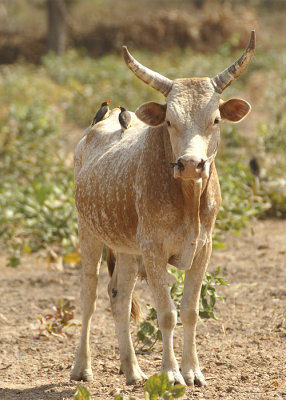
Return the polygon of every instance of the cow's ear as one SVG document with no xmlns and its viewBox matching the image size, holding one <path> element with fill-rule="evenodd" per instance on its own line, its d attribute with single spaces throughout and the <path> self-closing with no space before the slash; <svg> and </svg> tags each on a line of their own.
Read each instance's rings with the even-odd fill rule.
<svg viewBox="0 0 286 400">
<path fill-rule="evenodd" d="M 141 105 L 135 112 L 136 116 L 142 121 L 148 125 L 152 126 L 156 126 L 160 125 L 165 122 L 166 113 L 166 109 L 167 105 L 162 105 L 158 103 L 153 102 L 149 102 Z"/>
<path fill-rule="evenodd" d="M 236 98 L 231 99 L 226 101 L 220 100 L 219 111 L 220 109 L 221 118 L 224 119 L 234 122 L 238 122 L 240 121 L 250 112 L 251 108 L 250 104 L 244 100 Z"/>
</svg>

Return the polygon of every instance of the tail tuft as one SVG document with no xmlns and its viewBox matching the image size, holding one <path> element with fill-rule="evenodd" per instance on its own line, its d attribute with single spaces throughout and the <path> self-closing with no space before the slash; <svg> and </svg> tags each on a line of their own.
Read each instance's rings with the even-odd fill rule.
<svg viewBox="0 0 286 400">
<path fill-rule="evenodd" d="M 140 304 L 138 297 L 134 291 L 132 295 L 131 313 L 131 317 L 132 317 L 136 325 L 137 324 L 138 324 L 142 318 L 142 314 Z"/>
</svg>

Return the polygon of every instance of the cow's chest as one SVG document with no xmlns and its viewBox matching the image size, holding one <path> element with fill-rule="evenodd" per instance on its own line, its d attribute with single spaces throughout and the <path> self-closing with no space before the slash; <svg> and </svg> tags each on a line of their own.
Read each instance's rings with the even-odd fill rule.
<svg viewBox="0 0 286 400">
<path fill-rule="evenodd" d="M 169 259 L 168 263 L 180 269 L 185 270 L 190 268 L 196 255 L 200 252 L 203 247 L 210 239 L 210 231 L 208 235 L 204 228 L 201 230 L 196 226 L 188 224 L 185 228 L 182 225 L 180 226 L 172 232 L 166 245 Z"/>
</svg>

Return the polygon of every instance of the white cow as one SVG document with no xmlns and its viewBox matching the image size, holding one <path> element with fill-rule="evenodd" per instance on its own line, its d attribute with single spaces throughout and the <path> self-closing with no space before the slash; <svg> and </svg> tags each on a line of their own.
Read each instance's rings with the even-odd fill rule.
<svg viewBox="0 0 286 400">
<path fill-rule="evenodd" d="M 78 222 L 82 256 L 82 285 L 83 315 L 81 339 L 71 377 L 75 380 L 92 380 L 91 359 L 89 345 L 90 324 L 96 301 L 98 276 L 103 245 L 110 247 L 116 255 L 116 264 L 109 286 L 110 299 L 118 337 L 122 370 L 126 377 L 127 384 L 134 384 L 146 377 L 138 365 L 131 339 L 129 328 L 132 294 L 138 274 L 138 259 L 144 269 L 154 297 L 163 338 L 163 351 L 162 370 L 166 372 L 170 380 L 189 385 L 205 385 L 205 379 L 200 369 L 197 355 L 195 337 L 201 285 L 210 257 L 212 246 L 212 232 L 221 201 L 220 189 L 214 160 L 218 145 L 221 119 L 238 122 L 250 112 L 250 105 L 242 99 L 221 100 L 221 92 L 245 71 L 253 55 L 255 47 L 255 35 L 253 30 L 248 46 L 240 58 L 231 66 L 213 78 L 193 78 L 170 80 L 138 63 L 123 46 L 123 54 L 127 65 L 137 77 L 164 95 L 167 102 L 163 105 L 152 102 L 141 105 L 132 116 L 132 125 L 121 139 L 118 117 L 119 110 L 115 108 L 107 119 L 90 128 L 75 150 L 75 195 L 79 218 Z M 173 333 L 177 320 L 177 312 L 169 293 L 167 263 L 185 271 L 185 285 L 181 308 L 181 318 L 184 328 L 184 347 L 180 369 L 175 357 L 173 347 Z"/>
</svg>

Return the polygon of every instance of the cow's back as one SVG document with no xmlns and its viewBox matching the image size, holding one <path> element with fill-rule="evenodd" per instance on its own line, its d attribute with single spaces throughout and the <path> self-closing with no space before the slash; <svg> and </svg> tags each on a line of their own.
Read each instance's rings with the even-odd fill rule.
<svg viewBox="0 0 286 400">
<path fill-rule="evenodd" d="M 132 112 L 133 126 L 121 137 L 121 132 L 118 120 L 118 113 L 115 109 L 109 118 L 95 125 L 92 129 L 88 130 L 75 151 L 75 193 L 76 203 L 79 214 L 92 229 L 97 236 L 114 248 L 118 247 L 125 251 L 139 252 L 136 240 L 136 236 L 138 221 L 138 216 L 136 208 L 136 199 L 138 194 L 136 190 L 136 178 L 140 157 L 145 153 L 151 152 L 146 146 L 146 126 L 139 121 Z"/>
</svg>

